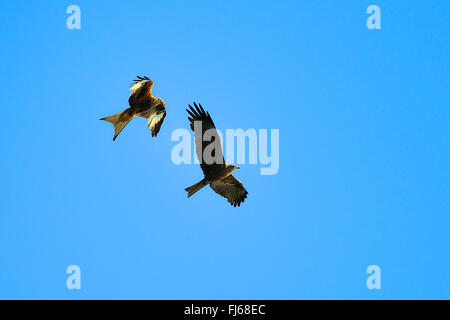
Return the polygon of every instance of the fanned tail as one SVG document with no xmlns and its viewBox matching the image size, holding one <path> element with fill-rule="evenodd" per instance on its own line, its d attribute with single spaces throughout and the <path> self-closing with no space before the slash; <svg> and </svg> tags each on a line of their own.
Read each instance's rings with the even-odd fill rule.
<svg viewBox="0 0 450 320">
<path fill-rule="evenodd" d="M 130 107 L 121 112 L 110 116 L 99 119 L 112 123 L 114 127 L 114 134 L 113 141 L 116 139 L 119 134 L 129 122 L 130 122 L 134 115 Z"/>
<path fill-rule="evenodd" d="M 190 197 L 191 196 L 204 187 L 208 184 L 205 178 L 199 182 L 185 189 L 188 193 L 188 197 Z"/>
</svg>

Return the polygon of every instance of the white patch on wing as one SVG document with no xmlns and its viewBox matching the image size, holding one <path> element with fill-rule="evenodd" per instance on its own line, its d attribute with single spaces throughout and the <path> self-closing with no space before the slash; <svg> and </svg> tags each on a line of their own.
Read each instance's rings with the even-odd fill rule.
<svg viewBox="0 0 450 320">
<path fill-rule="evenodd" d="M 130 85 L 130 90 L 133 91 L 138 89 L 145 83 L 149 82 L 151 80 L 142 80 L 144 81 L 140 81 L 136 83 L 131 86 Z"/>
<path fill-rule="evenodd" d="M 152 129 L 153 129 L 156 124 L 163 118 L 164 114 L 164 112 L 160 112 L 162 113 L 152 115 L 149 119 L 147 126 Z"/>
</svg>

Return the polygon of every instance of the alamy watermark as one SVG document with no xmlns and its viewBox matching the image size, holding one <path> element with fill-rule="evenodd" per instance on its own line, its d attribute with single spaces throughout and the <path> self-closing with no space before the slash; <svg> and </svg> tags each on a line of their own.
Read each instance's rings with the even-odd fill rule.
<svg viewBox="0 0 450 320">
<path fill-rule="evenodd" d="M 66 280 L 66 288 L 70 290 L 81 290 L 81 270 L 79 266 L 77 265 L 71 265 L 67 267 L 66 272 L 66 273 L 70 275 Z"/>
<path fill-rule="evenodd" d="M 66 13 L 71 15 L 67 18 L 66 23 L 67 28 L 71 30 L 76 29 L 81 29 L 81 10 L 79 6 L 75 5 L 71 5 L 67 7 L 66 12 Z"/>
<path fill-rule="evenodd" d="M 182 128 L 174 130 L 171 136 L 172 141 L 179 142 L 172 148 L 171 155 L 171 159 L 174 164 L 197 164 L 202 163 L 211 164 L 215 163 L 220 164 L 223 162 L 223 155 L 227 163 L 261 165 L 260 172 L 261 175 L 274 175 L 278 173 L 279 169 L 279 129 L 270 129 L 270 155 L 269 152 L 269 133 L 268 129 L 261 129 L 257 130 L 252 128 L 245 131 L 242 129 L 225 129 L 225 143 L 219 143 L 224 140 L 222 131 L 215 129 L 208 129 L 202 134 L 201 121 L 194 121 L 194 134 L 186 129 Z M 198 154 L 193 150 L 201 150 Z"/>
<path fill-rule="evenodd" d="M 379 266 L 377 265 L 371 265 L 366 268 L 366 273 L 371 275 L 367 278 L 366 285 L 369 290 L 377 289 L 381 289 L 381 270 Z"/>
<path fill-rule="evenodd" d="M 381 29 L 381 10 L 379 6 L 375 5 L 371 5 L 367 7 L 366 12 L 366 13 L 371 15 L 366 19 L 366 25 L 369 30 L 377 29 Z"/>
<path fill-rule="evenodd" d="M 366 19 L 366 25 L 368 29 L 372 30 L 377 29 L 377 30 L 381 29 L 381 10 L 378 5 L 372 4 L 367 7 L 366 13 L 371 15 Z M 69 5 L 66 9 L 66 13 L 71 15 L 66 19 L 66 25 L 69 30 L 77 29 L 77 30 L 81 29 L 81 8 L 77 5 Z"/>
</svg>

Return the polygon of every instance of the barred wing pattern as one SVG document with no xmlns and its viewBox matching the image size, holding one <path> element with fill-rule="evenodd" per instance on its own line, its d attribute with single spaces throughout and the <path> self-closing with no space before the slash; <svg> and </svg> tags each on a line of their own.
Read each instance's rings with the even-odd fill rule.
<svg viewBox="0 0 450 320">
<path fill-rule="evenodd" d="M 144 118 L 148 120 L 147 127 L 149 127 L 152 133 L 152 137 L 156 137 L 158 133 L 159 132 L 163 122 L 166 115 L 166 111 L 164 106 L 160 104 L 150 109 L 137 114 L 140 117 Z"/>
<path fill-rule="evenodd" d="M 232 175 L 229 175 L 227 178 L 213 182 L 210 185 L 213 190 L 217 193 L 225 198 L 227 198 L 229 203 L 235 207 L 240 205 L 247 197 L 248 192 L 244 187 L 242 183 Z"/>
</svg>

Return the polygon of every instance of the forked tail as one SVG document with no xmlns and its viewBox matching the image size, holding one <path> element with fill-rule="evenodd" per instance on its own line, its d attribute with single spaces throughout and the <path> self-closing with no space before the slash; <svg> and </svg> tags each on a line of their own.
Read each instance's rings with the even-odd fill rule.
<svg viewBox="0 0 450 320">
<path fill-rule="evenodd" d="M 121 112 L 110 116 L 99 119 L 112 123 L 114 127 L 114 133 L 113 142 L 119 134 L 129 122 L 130 122 L 134 115 L 130 107 Z"/>
<path fill-rule="evenodd" d="M 205 178 L 199 182 L 185 189 L 188 193 L 188 197 L 190 197 L 191 196 L 204 187 L 208 184 Z"/>
</svg>

